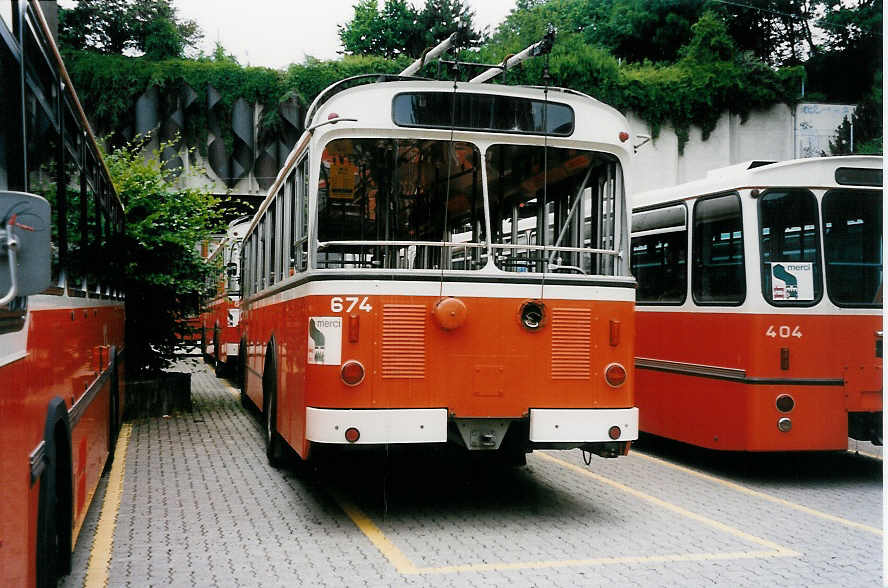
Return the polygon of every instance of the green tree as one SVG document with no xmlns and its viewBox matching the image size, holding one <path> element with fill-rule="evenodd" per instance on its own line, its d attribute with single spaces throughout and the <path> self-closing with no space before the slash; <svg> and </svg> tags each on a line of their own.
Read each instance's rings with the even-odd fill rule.
<svg viewBox="0 0 888 588">
<path fill-rule="evenodd" d="M 465 32 L 465 43 L 475 43 L 483 37 L 475 28 L 472 23 L 474 14 L 466 5 L 464 0 L 429 0 L 421 11 L 405 0 L 386 0 L 380 11 L 375 0 L 360 0 L 354 7 L 354 17 L 344 25 L 338 25 L 340 39 L 346 55 L 382 56 L 390 59 L 403 55 L 418 58 L 426 48 L 433 46 L 457 30 L 461 22 Z"/>
<path fill-rule="evenodd" d="M 132 375 L 155 374 L 169 365 L 174 357 L 175 348 L 186 328 L 183 320 L 197 311 L 197 302 L 204 292 L 206 281 L 217 270 L 204 262 L 199 254 L 197 245 L 212 233 L 223 229 L 216 207 L 217 200 L 203 188 L 180 188 L 166 175 L 159 158 L 160 150 L 146 156 L 143 139 L 126 144 L 107 155 L 106 160 L 114 185 L 126 208 L 126 229 L 116 249 L 120 252 L 118 273 L 124 277 L 127 300 L 126 326 L 127 370 Z"/>
<path fill-rule="evenodd" d="M 109 54 L 135 53 L 157 60 L 184 56 L 186 48 L 193 47 L 203 36 L 195 21 L 178 19 L 172 0 L 79 0 L 76 6 L 70 9 L 59 8 L 59 33 L 61 45 L 67 49 L 88 50 Z"/>
<path fill-rule="evenodd" d="M 836 155 L 856 154 L 883 155 L 882 83 L 882 77 L 878 75 L 873 86 L 868 94 L 859 103 L 850 119 L 846 117 L 836 130 L 837 136 L 835 142 L 830 142 L 831 154 Z"/>
</svg>

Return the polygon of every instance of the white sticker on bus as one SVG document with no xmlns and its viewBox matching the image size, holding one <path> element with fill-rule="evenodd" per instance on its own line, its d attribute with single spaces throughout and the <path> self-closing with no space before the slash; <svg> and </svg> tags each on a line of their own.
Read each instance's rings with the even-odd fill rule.
<svg viewBox="0 0 888 588">
<path fill-rule="evenodd" d="M 310 317 L 308 331 L 308 364 L 325 365 L 340 365 L 341 359 L 342 321 L 341 317 Z"/>
<path fill-rule="evenodd" d="M 771 262 L 772 300 L 803 301 L 809 301 L 814 300 L 813 262 Z"/>
</svg>

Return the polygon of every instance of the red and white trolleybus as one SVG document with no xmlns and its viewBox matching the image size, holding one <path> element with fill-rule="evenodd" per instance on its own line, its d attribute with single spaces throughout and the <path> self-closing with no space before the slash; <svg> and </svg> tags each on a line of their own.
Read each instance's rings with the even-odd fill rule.
<svg viewBox="0 0 888 588">
<path fill-rule="evenodd" d="M 240 313 L 239 303 L 240 295 L 240 251 L 244 234 L 249 225 L 249 218 L 242 218 L 229 223 L 227 233 L 208 256 L 206 260 L 208 264 L 218 264 L 220 271 L 210 289 L 213 295 L 204 305 L 200 318 L 200 326 L 203 353 L 214 363 L 217 374 L 235 369 L 239 349 L 240 333 L 239 325 Z"/>
<path fill-rule="evenodd" d="M 635 281 L 629 273 L 626 169 L 632 155 L 627 120 L 613 109 L 585 95 L 565 89 L 434 81 L 406 76 L 377 76 L 343 81 L 323 91 L 307 112 L 306 129 L 247 230 L 242 256 L 243 395 L 266 415 L 268 458 L 276 462 L 285 443 L 304 459 L 319 445 L 454 444 L 472 451 L 497 452 L 510 463 L 522 463 L 533 448 L 580 448 L 608 457 L 625 454 L 638 433 L 632 374 Z"/>
<path fill-rule="evenodd" d="M 112 453 L 124 403 L 122 360 L 124 337 L 124 302 L 115 276 L 108 275 L 111 243 L 123 227 L 123 211 L 84 114 L 36 0 L 28 2 L 0 2 L 0 456 L 0 586 L 56 586 L 56 579 L 70 571 L 71 551 L 106 462 Z"/>
<path fill-rule="evenodd" d="M 642 431 L 711 449 L 746 451 L 847 450 L 848 437 L 882 444 L 882 157 L 848 156 L 772 162 L 751 162 L 713 171 L 703 180 L 635 196 L 632 220 L 632 269 L 638 280 L 636 390 Z"/>
</svg>

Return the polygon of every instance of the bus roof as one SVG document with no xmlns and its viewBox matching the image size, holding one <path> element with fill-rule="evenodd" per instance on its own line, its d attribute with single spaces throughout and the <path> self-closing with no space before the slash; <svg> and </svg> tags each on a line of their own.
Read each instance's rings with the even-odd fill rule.
<svg viewBox="0 0 888 588">
<path fill-rule="evenodd" d="M 830 188 L 843 186 L 874 187 L 874 183 L 861 182 L 857 176 L 837 177 L 837 171 L 847 167 L 853 170 L 883 170 L 882 156 L 835 156 L 829 157 L 798 159 L 780 162 L 750 161 L 709 171 L 705 178 L 670 187 L 640 193 L 633 196 L 632 200 L 634 208 L 639 208 L 733 190 L 748 188 L 789 187 Z M 881 173 L 879 173 L 879 186 L 881 186 Z"/>
<path fill-rule="evenodd" d="M 362 131 L 397 130 L 413 134 L 418 130 L 414 127 L 399 127 L 394 123 L 392 113 L 392 102 L 395 96 L 402 93 L 423 92 L 454 93 L 454 82 L 417 79 L 399 80 L 357 86 L 340 91 L 316 106 L 306 128 L 316 127 L 326 122 L 331 114 L 337 114 L 344 119 L 358 119 L 354 122 L 344 121 L 326 128 L 321 126 L 318 131 L 331 130 L 354 126 Z M 611 145 L 616 151 L 631 152 L 631 143 L 628 139 L 629 127 L 627 119 L 617 110 L 587 95 L 567 89 L 549 87 L 547 101 L 567 105 L 576 112 L 574 132 L 568 136 L 549 135 L 549 141 L 577 141 Z M 456 92 L 460 94 L 478 94 L 495 95 L 542 100 L 547 99 L 544 87 L 518 86 L 481 83 L 456 82 Z M 503 136 L 502 132 L 477 129 L 462 132 Z M 421 128 L 423 132 L 440 133 L 442 128 Z M 523 133 L 509 134 L 519 141 Z M 627 132 L 626 139 L 620 140 L 620 132 Z"/>
</svg>

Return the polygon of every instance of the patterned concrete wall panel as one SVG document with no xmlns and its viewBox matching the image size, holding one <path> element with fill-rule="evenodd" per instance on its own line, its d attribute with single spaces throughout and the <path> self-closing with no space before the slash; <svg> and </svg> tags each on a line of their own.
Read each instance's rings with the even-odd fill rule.
<svg viewBox="0 0 888 588">
<path fill-rule="evenodd" d="M 180 91 L 165 96 L 164 118 L 160 128 L 160 141 L 171 143 L 162 150 L 161 157 L 164 168 L 177 177 L 183 169 L 183 161 L 180 153 L 184 146 L 182 138 L 185 124 L 187 110 L 197 100 L 197 93 L 186 84 Z"/>
<path fill-rule="evenodd" d="M 157 138 L 154 132 L 158 128 L 159 122 L 158 107 L 159 109 L 159 93 L 157 87 L 153 86 L 147 89 L 137 100 L 135 110 L 135 131 L 136 135 L 144 135 L 150 132 L 153 133 L 152 139 L 147 146 L 149 150 L 156 148 L 158 144 Z"/>
<path fill-rule="evenodd" d="M 232 118 L 232 129 L 234 136 L 234 147 L 231 162 L 231 185 L 242 178 L 248 175 L 252 168 L 253 162 L 254 131 L 255 127 L 254 118 L 254 106 L 248 103 L 242 98 L 238 98 L 233 107 Z"/>
<path fill-rule="evenodd" d="M 236 181 L 231 178 L 229 158 L 226 151 L 222 134 L 222 121 L 219 120 L 221 95 L 212 85 L 207 86 L 208 114 L 207 158 L 210 169 L 230 188 Z"/>
</svg>

